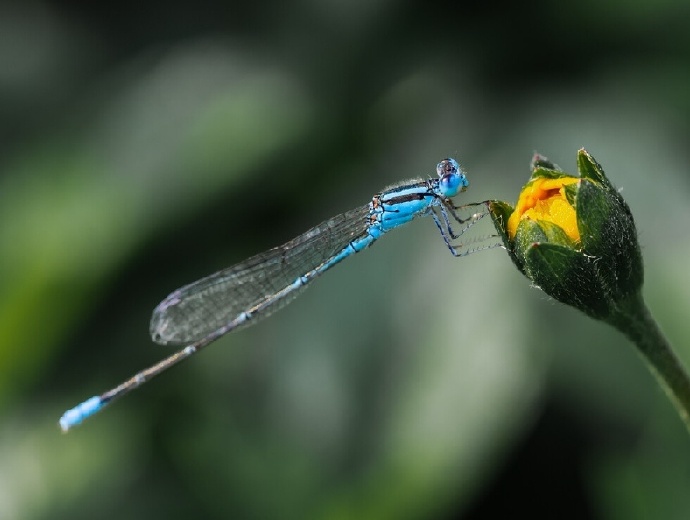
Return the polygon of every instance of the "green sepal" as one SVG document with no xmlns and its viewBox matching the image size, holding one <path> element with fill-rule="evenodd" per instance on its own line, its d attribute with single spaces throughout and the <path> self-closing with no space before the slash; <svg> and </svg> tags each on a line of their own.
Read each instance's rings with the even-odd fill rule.
<svg viewBox="0 0 690 520">
<path fill-rule="evenodd" d="M 519 223 L 516 231 L 515 244 L 515 248 L 518 252 L 527 250 L 534 243 L 551 243 L 563 246 L 573 250 L 578 250 L 578 246 L 565 232 L 560 226 L 548 221 L 534 221 L 530 219 L 524 219 Z"/>
<path fill-rule="evenodd" d="M 577 251 L 557 244 L 541 243 L 534 243 L 525 253 L 525 263 L 528 276 L 534 283 L 550 296 L 561 302 L 575 307 L 594 318 L 599 319 L 605 318 L 609 312 L 609 303 L 600 289 L 600 285 L 596 281 L 596 272 L 593 262 L 585 255 Z"/>
<path fill-rule="evenodd" d="M 577 196 L 581 182 L 577 182 L 579 183 L 574 183 L 564 186 L 565 197 L 567 201 L 571 206 L 575 208 L 576 204 Z"/>
<path fill-rule="evenodd" d="M 521 273 L 525 274 L 523 262 L 516 256 L 515 251 L 514 242 L 510 240 L 507 230 L 507 226 L 508 220 L 514 211 L 514 207 L 503 201 L 495 200 L 491 200 L 488 204 L 490 214 L 495 227 L 502 240 L 504 247 L 508 252 L 511 259 Z"/>
<path fill-rule="evenodd" d="M 560 167 L 551 161 L 546 157 L 540 154 L 535 152 L 532 158 L 530 165 L 530 171 L 534 172 L 534 170 L 539 168 L 557 171 L 561 171 Z"/>
<path fill-rule="evenodd" d="M 533 170 L 530 178 L 530 182 L 538 178 L 559 179 L 565 177 L 569 177 L 570 175 L 564 173 L 563 171 L 544 168 L 539 167 Z"/>
<path fill-rule="evenodd" d="M 617 223 L 612 221 L 617 204 L 611 205 L 611 198 L 608 193 L 599 186 L 587 181 L 582 181 L 576 202 L 576 216 L 578 228 L 580 232 L 583 249 L 591 255 L 596 257 L 609 254 L 610 250 L 605 241 L 615 237 L 618 227 Z M 609 236 L 612 233 L 614 237 Z"/>
<path fill-rule="evenodd" d="M 525 254 L 534 243 L 544 243 L 549 241 L 547 233 L 545 231 L 537 222 L 530 219 L 524 219 L 519 222 L 516 232 L 514 244 L 516 255 L 523 264 L 525 264 Z"/>
<path fill-rule="evenodd" d="M 509 239 L 507 231 L 507 223 L 514 210 L 513 206 L 512 206 L 506 202 L 497 200 L 489 200 L 488 205 L 489 211 L 494 224 L 502 239 L 505 247 L 508 247 L 509 243 Z"/>
<path fill-rule="evenodd" d="M 542 220 L 543 221 L 537 221 L 538 226 L 541 228 L 546 238 L 545 242 L 560 245 L 577 251 L 579 248 L 578 244 L 571 239 L 560 226 L 551 222 Z"/>
<path fill-rule="evenodd" d="M 578 150 L 577 159 L 577 165 L 578 171 L 582 179 L 587 179 L 604 186 L 611 187 L 611 186 L 608 180 L 605 176 L 602 168 L 590 154 L 583 148 Z"/>
<path fill-rule="evenodd" d="M 577 218 L 583 249 L 596 260 L 598 278 L 609 299 L 615 302 L 639 291 L 643 282 L 643 265 L 634 222 L 628 206 L 616 191 L 611 192 L 589 182 L 582 182 L 577 201 Z"/>
<path fill-rule="evenodd" d="M 525 219 L 520 222 L 516 231 L 516 235 L 514 243 L 515 251 L 515 256 L 520 265 L 524 266 L 522 272 L 534 281 L 533 274 L 543 271 L 543 266 L 534 266 L 530 265 L 531 258 L 530 255 L 535 245 L 553 244 L 560 247 L 564 251 L 578 252 L 573 242 L 558 225 L 545 221 L 534 221 L 530 219 Z M 566 264 L 558 267 L 559 272 L 569 268 Z M 544 285 L 542 280 L 537 285 Z"/>
</svg>

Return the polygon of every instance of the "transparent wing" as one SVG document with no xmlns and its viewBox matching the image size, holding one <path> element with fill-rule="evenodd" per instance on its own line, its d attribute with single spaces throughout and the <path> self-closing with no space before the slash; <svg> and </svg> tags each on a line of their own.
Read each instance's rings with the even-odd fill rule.
<svg viewBox="0 0 690 520">
<path fill-rule="evenodd" d="M 155 308 L 151 321 L 150 332 L 154 341 L 164 344 L 188 344 L 202 339 L 230 322 L 240 314 L 263 302 L 269 302 L 260 315 L 256 315 L 245 324 L 254 323 L 290 302 L 304 287 L 281 298 L 277 293 L 294 282 L 297 278 L 314 269 L 345 248 L 350 242 L 366 233 L 369 223 L 369 204 L 327 220 L 288 242 L 174 291 Z"/>
</svg>

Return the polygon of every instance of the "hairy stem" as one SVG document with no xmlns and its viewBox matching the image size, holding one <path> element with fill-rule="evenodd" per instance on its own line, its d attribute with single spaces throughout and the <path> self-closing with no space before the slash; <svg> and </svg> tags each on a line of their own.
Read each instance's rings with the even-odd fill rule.
<svg viewBox="0 0 690 520">
<path fill-rule="evenodd" d="M 685 369 L 651 315 L 640 293 L 636 293 L 619 305 L 616 310 L 606 321 L 615 327 L 628 337 L 636 346 L 663 389 L 671 399 L 690 433 L 690 379 Z"/>
</svg>

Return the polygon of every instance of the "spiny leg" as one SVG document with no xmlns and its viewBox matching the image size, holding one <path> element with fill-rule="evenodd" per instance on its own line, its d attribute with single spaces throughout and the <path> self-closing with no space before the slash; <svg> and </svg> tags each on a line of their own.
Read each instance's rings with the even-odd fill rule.
<svg viewBox="0 0 690 520">
<path fill-rule="evenodd" d="M 454 206 L 450 199 L 442 199 L 440 204 L 438 206 L 446 226 L 447 233 L 453 241 L 458 238 L 465 232 L 475 223 L 485 216 L 488 212 L 485 203 L 471 203 L 460 206 Z M 472 214 L 466 218 L 463 218 L 457 214 L 456 209 L 469 208 L 479 206 L 484 206 L 483 210 Z M 453 229 L 449 217 L 449 213 L 457 223 L 465 225 L 457 234 Z"/>
<path fill-rule="evenodd" d="M 502 242 L 498 242 L 488 245 L 469 247 L 474 244 L 480 244 L 488 240 L 500 238 L 498 234 L 494 234 L 472 237 L 462 243 L 455 244 L 451 241 L 458 239 L 463 235 L 476 223 L 488 214 L 486 211 L 474 214 L 465 219 L 457 218 L 458 216 L 452 213 L 451 214 L 454 218 L 465 225 L 459 233 L 455 233 L 452 228 L 446 209 L 450 209 L 444 204 L 438 206 L 443 222 L 433 207 L 429 210 L 440 233 L 444 241 L 453 256 L 458 257 L 466 256 L 472 253 L 483 250 L 502 246 Z M 472 207 L 482 205 L 484 203 L 472 203 L 460 207 Z"/>
<path fill-rule="evenodd" d="M 456 255 L 455 249 L 450 241 L 459 237 L 454 234 L 451 229 L 447 216 L 442 210 L 444 217 L 447 229 L 445 229 L 441 221 L 436 213 L 432 207 L 429 211 L 446 245 L 454 256 Z"/>
<path fill-rule="evenodd" d="M 452 200 L 446 199 L 441 201 L 442 205 L 459 224 L 464 224 L 468 221 L 474 220 L 478 220 L 482 217 L 478 217 L 478 215 L 483 215 L 487 214 L 489 210 L 488 205 L 489 201 L 485 201 L 472 203 L 468 203 L 460 205 L 455 205 Z M 463 218 L 458 214 L 456 210 L 476 207 L 480 206 L 484 207 L 477 213 L 472 213 L 468 218 Z"/>
</svg>

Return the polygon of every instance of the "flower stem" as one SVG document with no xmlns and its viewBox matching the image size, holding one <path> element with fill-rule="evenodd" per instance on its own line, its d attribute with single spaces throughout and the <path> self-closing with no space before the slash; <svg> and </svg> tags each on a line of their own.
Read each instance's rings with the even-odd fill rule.
<svg viewBox="0 0 690 520">
<path fill-rule="evenodd" d="M 627 336 L 636 346 L 646 361 L 651 371 L 655 376 L 659 383 L 676 407 L 689 432 L 690 430 L 690 379 L 685 369 L 677 357 L 649 311 L 639 291 L 619 304 L 615 311 L 606 321 Z"/>
</svg>

